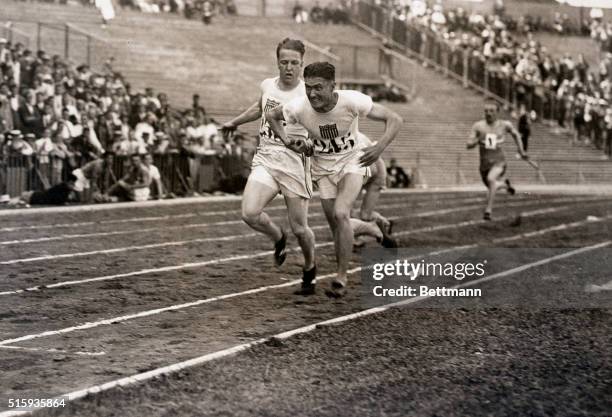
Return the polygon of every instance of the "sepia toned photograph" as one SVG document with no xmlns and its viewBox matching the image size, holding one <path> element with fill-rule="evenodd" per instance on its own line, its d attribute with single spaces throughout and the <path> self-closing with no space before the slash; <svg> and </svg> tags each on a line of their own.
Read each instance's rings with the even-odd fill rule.
<svg viewBox="0 0 612 417">
<path fill-rule="evenodd" d="M 71 417 L 612 417 L 612 0 L 0 0 L 0 416 Z"/>
</svg>

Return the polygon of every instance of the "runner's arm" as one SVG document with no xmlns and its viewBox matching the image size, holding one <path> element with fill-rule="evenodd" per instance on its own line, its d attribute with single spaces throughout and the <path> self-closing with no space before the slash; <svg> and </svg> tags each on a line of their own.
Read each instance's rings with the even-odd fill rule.
<svg viewBox="0 0 612 417">
<path fill-rule="evenodd" d="M 475 125 L 474 127 L 473 125 L 470 135 L 466 144 L 467 149 L 471 149 L 478 145 L 479 141 L 479 137 L 478 132 Z"/>
<path fill-rule="evenodd" d="M 231 131 L 236 129 L 240 125 L 260 119 L 262 115 L 261 100 L 261 96 L 260 98 L 239 115 L 222 126 L 222 131 Z"/>
<path fill-rule="evenodd" d="M 282 123 L 285 119 L 283 112 L 283 106 L 280 105 L 265 112 L 265 117 L 275 135 L 279 137 L 286 147 L 297 153 L 306 153 L 309 157 L 312 153 L 313 149 L 308 145 L 307 141 L 302 141 L 297 138 L 289 139 Z"/>
<path fill-rule="evenodd" d="M 514 127 L 511 122 L 507 122 L 507 126 L 506 129 L 508 133 L 512 136 L 516 144 L 518 151 L 519 155 L 524 159 L 527 159 L 528 157 L 523 147 L 523 144 L 520 135 L 516 129 Z"/>
<path fill-rule="evenodd" d="M 279 105 L 265 112 L 265 117 L 275 135 L 279 137 L 283 143 L 287 146 L 289 145 L 289 141 L 285 130 L 282 123 L 285 119 L 283 113 L 283 106 Z"/>
<path fill-rule="evenodd" d="M 366 117 L 373 120 L 385 122 L 385 129 L 383 134 L 375 145 L 363 149 L 363 154 L 360 158 L 360 164 L 363 166 L 369 166 L 376 162 L 384 150 L 395 138 L 402 126 L 403 120 L 397 113 L 377 103 L 373 103 L 372 108 Z"/>
</svg>

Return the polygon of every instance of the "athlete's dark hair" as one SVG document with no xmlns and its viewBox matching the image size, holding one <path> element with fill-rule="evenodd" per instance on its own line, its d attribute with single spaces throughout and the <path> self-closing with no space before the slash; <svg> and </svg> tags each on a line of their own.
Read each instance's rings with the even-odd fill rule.
<svg viewBox="0 0 612 417">
<path fill-rule="evenodd" d="M 487 97 L 485 100 L 485 105 L 491 105 L 491 104 L 496 106 L 497 110 L 500 110 L 501 106 L 500 102 L 494 98 L 490 97 Z"/>
<path fill-rule="evenodd" d="M 299 52 L 302 57 L 304 56 L 305 52 L 305 47 L 302 41 L 288 38 L 284 38 L 278 45 L 276 51 L 276 55 L 277 59 L 279 58 L 280 50 L 285 49 L 291 50 Z"/>
<path fill-rule="evenodd" d="M 313 77 L 320 77 L 331 81 L 335 81 L 335 67 L 328 62 L 317 62 L 309 64 L 305 67 L 304 72 L 304 78 Z"/>
</svg>

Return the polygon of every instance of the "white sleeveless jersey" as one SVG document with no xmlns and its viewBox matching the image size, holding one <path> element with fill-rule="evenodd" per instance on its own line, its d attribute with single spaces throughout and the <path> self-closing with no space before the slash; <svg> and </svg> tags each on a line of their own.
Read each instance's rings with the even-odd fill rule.
<svg viewBox="0 0 612 417">
<path fill-rule="evenodd" d="M 274 134 L 268 122 L 265 118 L 265 112 L 280 105 L 287 103 L 293 99 L 301 97 L 306 97 L 304 82 L 300 80 L 298 85 L 293 89 L 289 91 L 280 90 L 278 86 L 279 77 L 265 79 L 260 86 L 262 95 L 261 100 L 262 115 L 259 133 L 260 141 L 259 147 L 262 148 L 269 145 L 281 146 L 285 147 L 281 139 Z M 283 125 L 288 136 L 306 136 L 306 130 L 301 126 L 287 123 Z"/>
<path fill-rule="evenodd" d="M 305 89 L 303 80 L 292 91 L 283 91 L 278 88 L 278 77 L 264 80 L 261 84 L 262 99 L 261 106 L 263 111 L 259 134 L 259 145 L 252 161 L 252 167 L 262 166 L 282 188 L 304 198 L 310 198 L 312 194 L 312 182 L 310 172 L 310 162 L 308 158 L 289 149 L 284 144 L 273 132 L 265 118 L 265 111 L 287 102 L 297 97 L 305 97 Z M 286 125 L 285 128 L 288 136 L 306 136 L 306 131 L 302 126 Z"/>
<path fill-rule="evenodd" d="M 358 118 L 367 116 L 371 110 L 373 105 L 372 98 L 358 91 L 348 90 L 337 90 L 338 100 L 335 107 L 327 113 L 319 113 L 313 109 L 307 97 L 297 98 L 283 106 L 285 120 L 289 123 L 298 123 L 306 128 L 309 137 L 314 143 L 313 174 L 317 176 L 330 174 L 338 170 L 342 166 L 349 162 L 354 163 L 354 156 L 364 145 L 361 141 L 362 134 L 358 130 Z"/>
</svg>

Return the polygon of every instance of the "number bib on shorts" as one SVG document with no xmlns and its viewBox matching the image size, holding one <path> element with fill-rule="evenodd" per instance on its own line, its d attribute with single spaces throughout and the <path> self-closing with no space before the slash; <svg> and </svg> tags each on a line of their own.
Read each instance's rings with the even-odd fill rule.
<svg viewBox="0 0 612 417">
<path fill-rule="evenodd" d="M 358 118 L 367 116 L 371 110 L 373 103 L 370 97 L 357 91 L 347 90 L 337 90 L 338 102 L 332 110 L 326 113 L 316 112 L 312 107 L 307 97 L 295 99 L 283 106 L 285 120 L 289 123 L 298 123 L 307 129 L 309 138 L 313 140 L 315 146 L 312 167 L 313 176 L 317 177 L 332 174 L 336 172 L 349 161 L 354 160 L 355 155 L 361 147 L 358 129 Z"/>
</svg>

